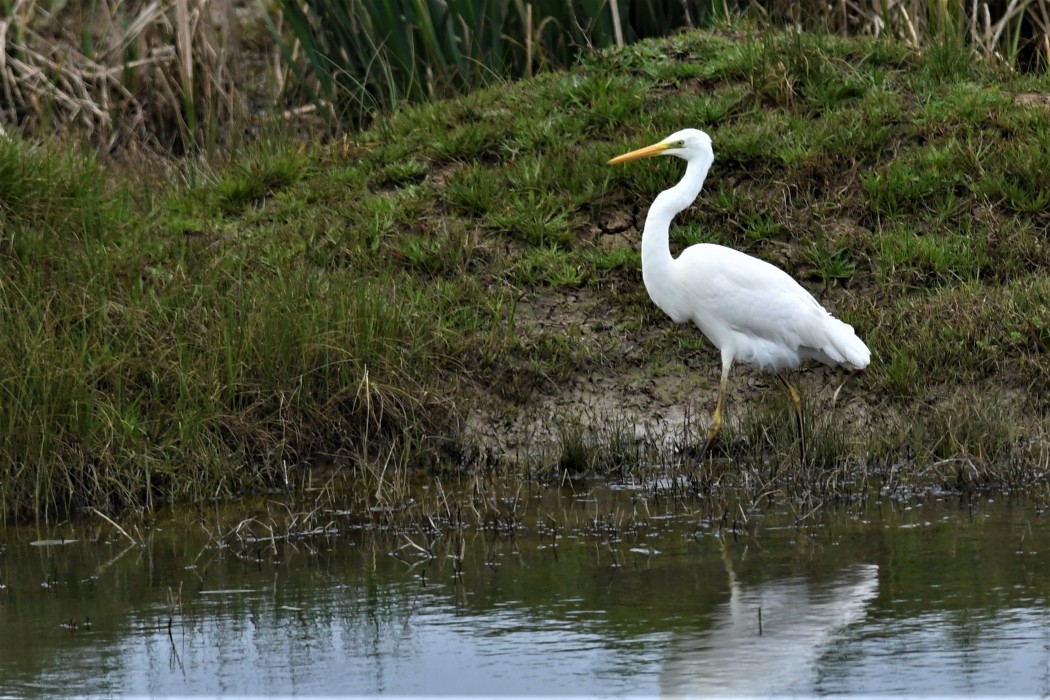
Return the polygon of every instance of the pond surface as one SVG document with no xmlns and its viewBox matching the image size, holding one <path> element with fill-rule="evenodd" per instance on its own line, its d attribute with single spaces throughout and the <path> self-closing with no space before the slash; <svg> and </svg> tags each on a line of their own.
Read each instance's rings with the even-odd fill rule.
<svg viewBox="0 0 1050 700">
<path fill-rule="evenodd" d="M 764 500 L 759 506 L 656 498 L 642 491 L 579 483 L 514 493 L 513 498 L 441 498 L 446 516 L 372 513 L 373 520 L 319 506 L 300 512 L 272 501 L 205 511 L 160 514 L 147 525 L 122 525 L 127 536 L 101 517 L 74 524 L 4 529 L 0 546 L 0 696 L 113 695 L 567 696 L 756 695 L 1045 695 L 1050 693 L 1050 535 L 1042 512 L 1020 501 L 931 499 L 906 503 L 884 499 L 811 511 L 807 505 Z"/>
</svg>

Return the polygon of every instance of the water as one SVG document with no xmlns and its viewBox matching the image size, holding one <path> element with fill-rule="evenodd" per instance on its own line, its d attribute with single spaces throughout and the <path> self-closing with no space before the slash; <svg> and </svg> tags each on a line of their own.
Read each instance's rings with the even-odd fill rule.
<svg viewBox="0 0 1050 700">
<path fill-rule="evenodd" d="M 400 519 L 397 531 L 323 509 L 293 519 L 274 503 L 256 504 L 249 515 L 235 509 L 163 514 L 148 526 L 126 527 L 135 544 L 103 520 L 4 531 L 0 556 L 0 695 L 18 697 L 231 695 L 559 696 L 978 695 L 1044 696 L 1050 693 L 1050 569 L 1045 515 L 1027 504 L 1004 500 L 930 500 L 906 504 L 887 500 L 822 510 L 797 522 L 806 509 L 786 502 L 742 510 L 734 504 L 645 499 L 636 491 L 578 484 L 574 490 L 548 489 L 507 500 L 470 500 L 474 525 L 454 529 L 418 516 Z"/>
</svg>

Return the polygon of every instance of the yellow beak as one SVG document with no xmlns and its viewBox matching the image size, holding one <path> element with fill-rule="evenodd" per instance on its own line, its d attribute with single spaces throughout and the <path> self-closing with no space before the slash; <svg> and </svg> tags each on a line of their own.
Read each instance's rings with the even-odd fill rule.
<svg viewBox="0 0 1050 700">
<path fill-rule="evenodd" d="M 670 148 L 672 144 L 665 142 L 661 142 L 615 157 L 609 160 L 606 164 L 613 165 L 632 160 L 655 156 L 660 154 Z"/>
</svg>

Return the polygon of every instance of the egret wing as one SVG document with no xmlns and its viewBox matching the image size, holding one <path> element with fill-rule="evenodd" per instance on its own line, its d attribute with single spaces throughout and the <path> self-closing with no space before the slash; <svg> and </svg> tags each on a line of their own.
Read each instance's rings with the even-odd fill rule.
<svg viewBox="0 0 1050 700">
<path fill-rule="evenodd" d="M 697 299 L 696 310 L 703 318 L 693 318 L 704 332 L 721 347 L 718 336 L 735 347 L 738 359 L 774 369 L 796 365 L 804 359 L 816 359 L 829 363 L 845 362 L 857 366 L 867 365 L 867 348 L 857 339 L 850 326 L 831 316 L 811 294 L 785 272 L 770 264 L 733 249 L 712 245 L 701 245 L 686 249 L 681 258 L 688 276 L 683 282 L 692 298 Z"/>
</svg>

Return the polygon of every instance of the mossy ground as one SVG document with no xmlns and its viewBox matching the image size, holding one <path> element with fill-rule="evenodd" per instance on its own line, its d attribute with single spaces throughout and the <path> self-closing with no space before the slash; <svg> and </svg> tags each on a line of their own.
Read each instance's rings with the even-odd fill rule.
<svg viewBox="0 0 1050 700">
<path fill-rule="evenodd" d="M 734 30 L 688 34 L 595 55 L 575 70 L 493 87 L 459 99 L 403 109 L 365 133 L 326 144 L 279 136 L 262 139 L 218 168 L 183 162 L 180 186 L 137 165 L 106 165 L 3 138 L 5 228 L 0 238 L 5 324 L 1 498 L 5 516 L 55 512 L 86 505 L 112 509 L 235 494 L 303 481 L 314 467 L 335 465 L 378 494 L 391 475 L 415 466 L 469 468 L 509 462 L 529 469 L 637 469 L 686 456 L 701 436 L 717 390 L 717 353 L 695 328 L 675 326 L 650 303 L 641 282 L 638 237 L 648 203 L 679 176 L 681 164 L 670 158 L 612 168 L 605 161 L 688 125 L 713 136 L 717 158 L 702 196 L 672 226 L 673 247 L 713 240 L 781 265 L 857 331 L 874 352 L 870 369 L 849 378 L 820 368 L 801 373 L 810 414 L 810 474 L 880 468 L 927 482 L 1016 486 L 1041 478 L 1046 468 L 1050 379 L 1050 109 L 1050 80 L 915 51 L 894 42 Z M 785 465 L 796 459 L 792 416 L 775 382 L 737 367 L 727 406 L 731 422 L 719 446 L 736 464 Z"/>
</svg>

